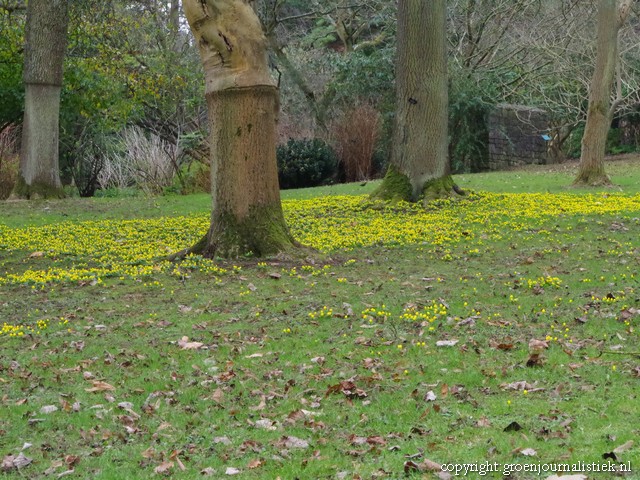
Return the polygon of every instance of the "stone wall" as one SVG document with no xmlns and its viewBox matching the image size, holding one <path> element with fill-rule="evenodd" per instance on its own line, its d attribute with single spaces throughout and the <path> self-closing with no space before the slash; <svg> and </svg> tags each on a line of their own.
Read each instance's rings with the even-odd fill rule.
<svg viewBox="0 0 640 480">
<path fill-rule="evenodd" d="M 488 122 L 489 132 L 489 170 L 502 170 L 514 166 L 529 164 L 546 164 L 549 160 L 547 152 L 547 141 L 543 138 L 548 128 L 548 117 L 545 111 L 535 108 L 517 105 L 498 104 L 489 116 Z"/>
</svg>

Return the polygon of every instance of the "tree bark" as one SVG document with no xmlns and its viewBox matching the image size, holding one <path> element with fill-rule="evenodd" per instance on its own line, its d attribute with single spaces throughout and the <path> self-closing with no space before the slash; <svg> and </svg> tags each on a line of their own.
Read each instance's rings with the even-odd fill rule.
<svg viewBox="0 0 640 480">
<path fill-rule="evenodd" d="M 611 97 L 618 59 L 618 33 L 628 16 L 631 4 L 631 0 L 622 0 L 619 6 L 617 0 L 599 0 L 598 8 L 596 65 L 590 85 L 587 118 L 581 146 L 581 154 L 579 170 L 576 178 L 573 183 L 576 186 L 595 186 L 610 185 L 611 181 L 605 171 L 604 159 L 605 155 L 607 138 L 613 114 L 611 102 Z"/>
<path fill-rule="evenodd" d="M 13 198 L 56 197 L 65 197 L 60 180 L 58 152 L 60 94 L 62 82 L 64 57 L 67 43 L 68 5 L 67 0 L 29 0 L 27 8 L 27 16 L 25 36 L 24 77 L 25 91 L 25 107 L 22 131 L 22 147 L 19 174 L 13 194 Z"/>
<path fill-rule="evenodd" d="M 259 20 L 247 2 L 242 0 L 185 0 L 183 4 L 186 15 L 199 47 L 205 73 L 206 94 L 211 132 L 211 171 L 213 206 L 210 229 L 206 237 L 188 251 L 213 256 L 234 257 L 250 254 L 258 256 L 275 253 L 291 248 L 295 243 L 286 226 L 281 206 L 276 163 L 276 125 L 278 110 L 278 92 L 267 66 L 267 44 Z"/>
<path fill-rule="evenodd" d="M 457 190 L 449 173 L 448 150 L 448 101 L 446 39 L 446 0 L 400 0 L 398 4 L 397 22 L 396 111 L 390 167 L 380 188 L 374 195 L 386 199 L 398 199 L 414 201 L 447 195 Z"/>
</svg>

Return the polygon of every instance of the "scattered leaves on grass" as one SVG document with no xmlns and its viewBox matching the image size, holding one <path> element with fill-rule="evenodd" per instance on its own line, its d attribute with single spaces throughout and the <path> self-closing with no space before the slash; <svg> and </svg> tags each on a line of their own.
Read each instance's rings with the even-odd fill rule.
<svg viewBox="0 0 640 480">
<path fill-rule="evenodd" d="M 341 393 L 345 395 L 349 399 L 359 398 L 360 399 L 365 398 L 368 396 L 366 392 L 356 386 L 354 382 L 347 380 L 348 381 L 343 381 L 338 384 L 329 387 L 325 395 L 326 396 L 333 394 Z"/>
<path fill-rule="evenodd" d="M 12 455 L 8 455 L 3 458 L 1 466 L 3 471 L 10 471 L 14 469 L 20 469 L 25 467 L 32 463 L 32 458 L 27 457 L 21 452 L 16 456 Z"/>
</svg>

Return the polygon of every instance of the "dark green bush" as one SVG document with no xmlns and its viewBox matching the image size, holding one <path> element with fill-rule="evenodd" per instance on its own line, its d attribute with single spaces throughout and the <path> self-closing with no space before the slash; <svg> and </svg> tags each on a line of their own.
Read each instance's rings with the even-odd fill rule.
<svg viewBox="0 0 640 480">
<path fill-rule="evenodd" d="M 277 159 L 280 188 L 285 189 L 311 187 L 326 183 L 336 174 L 337 164 L 337 157 L 333 149 L 323 141 L 317 139 L 289 139 L 286 145 L 280 145 L 277 149 Z"/>
</svg>

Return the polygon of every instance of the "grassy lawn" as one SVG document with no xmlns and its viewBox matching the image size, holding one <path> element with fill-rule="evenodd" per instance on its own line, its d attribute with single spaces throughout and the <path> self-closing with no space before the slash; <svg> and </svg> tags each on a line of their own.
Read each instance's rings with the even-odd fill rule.
<svg viewBox="0 0 640 480">
<path fill-rule="evenodd" d="M 540 167 L 510 172 L 458 176 L 460 186 L 477 191 L 466 201 L 444 202 L 426 211 L 412 205 L 380 205 L 366 199 L 376 182 L 283 192 L 285 214 L 295 237 L 318 251 L 302 261 L 283 258 L 214 262 L 194 256 L 174 265 L 162 257 L 192 243 L 207 230 L 209 196 L 95 199 L 0 204 L 0 434 L 0 478 L 80 478 L 105 479 L 190 478 L 305 479 L 437 478 L 427 460 L 441 464 L 496 462 L 501 468 L 483 478 L 502 478 L 506 464 L 530 465 L 617 462 L 639 469 L 640 388 L 640 162 L 612 162 L 607 169 L 622 188 L 584 192 L 568 189 L 575 166 Z M 515 471 L 510 479 L 546 478 L 551 475 Z M 619 478 L 620 474 L 584 472 L 585 478 Z M 640 479 L 640 469 L 623 477 Z"/>
</svg>

